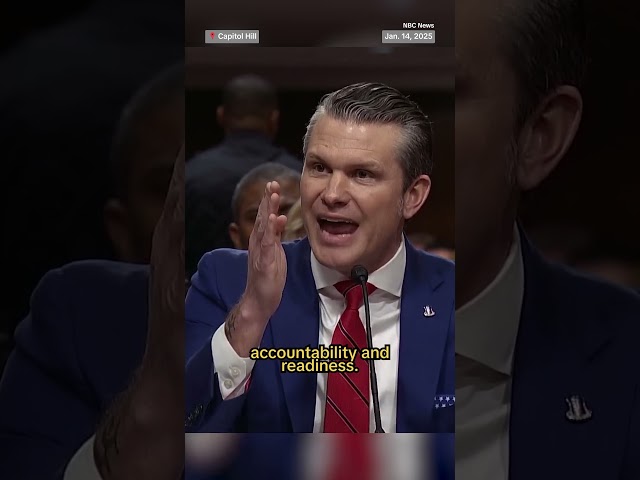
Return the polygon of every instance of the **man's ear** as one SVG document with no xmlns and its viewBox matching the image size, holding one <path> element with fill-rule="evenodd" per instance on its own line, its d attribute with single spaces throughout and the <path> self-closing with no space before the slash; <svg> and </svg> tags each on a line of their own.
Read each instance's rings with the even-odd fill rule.
<svg viewBox="0 0 640 480">
<path fill-rule="evenodd" d="M 110 239 L 118 260 L 132 263 L 136 261 L 135 250 L 129 227 L 129 214 L 127 209 L 120 200 L 112 198 L 107 201 L 103 211 L 105 227 Z"/>
<path fill-rule="evenodd" d="M 232 222 L 228 228 L 228 232 L 233 244 L 235 249 L 242 250 L 244 249 L 240 237 L 239 227 L 236 223 Z"/>
<path fill-rule="evenodd" d="M 404 194 L 403 199 L 402 212 L 401 212 L 406 221 L 413 217 L 420 209 L 427 199 L 430 192 L 431 182 L 429 175 L 422 175 L 414 180 L 412 184 Z"/>
<path fill-rule="evenodd" d="M 564 156 L 573 142 L 580 124 L 583 106 L 582 96 L 576 87 L 564 85 L 558 88 L 545 98 L 524 126 L 519 137 L 518 159 L 516 169 L 518 186 L 524 191 L 529 190 L 537 186 L 550 175 Z"/>
</svg>

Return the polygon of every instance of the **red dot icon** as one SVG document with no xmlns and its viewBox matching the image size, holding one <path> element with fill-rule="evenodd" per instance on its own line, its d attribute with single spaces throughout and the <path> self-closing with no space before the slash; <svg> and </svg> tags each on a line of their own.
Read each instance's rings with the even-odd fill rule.
<svg viewBox="0 0 640 480">
<path fill-rule="evenodd" d="M 210 33 L 210 37 L 213 39 L 215 39 L 215 32 L 211 31 Z"/>
</svg>

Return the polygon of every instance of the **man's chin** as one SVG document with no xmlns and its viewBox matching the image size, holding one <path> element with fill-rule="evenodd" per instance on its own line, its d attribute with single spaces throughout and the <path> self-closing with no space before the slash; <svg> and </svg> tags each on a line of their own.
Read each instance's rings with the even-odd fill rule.
<svg viewBox="0 0 640 480">
<path fill-rule="evenodd" d="M 325 247 L 327 246 L 315 247 L 312 242 L 312 249 L 316 258 L 320 264 L 333 270 L 341 272 L 348 276 L 352 268 L 358 263 L 349 249 L 338 247 Z"/>
</svg>

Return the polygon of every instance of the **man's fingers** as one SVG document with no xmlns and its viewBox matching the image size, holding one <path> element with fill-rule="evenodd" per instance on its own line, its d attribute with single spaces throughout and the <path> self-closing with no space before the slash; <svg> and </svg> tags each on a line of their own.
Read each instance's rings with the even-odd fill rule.
<svg viewBox="0 0 640 480">
<path fill-rule="evenodd" d="M 275 240 L 276 236 L 276 231 L 275 233 L 276 225 L 276 215 L 271 213 L 268 217 L 266 230 L 261 242 L 261 247 L 268 247 L 272 246 Z"/>
<path fill-rule="evenodd" d="M 286 224 L 288 220 L 286 215 L 281 215 L 279 216 L 278 216 L 275 222 L 275 233 L 277 238 L 280 239 L 283 233 L 286 226 Z"/>
<path fill-rule="evenodd" d="M 276 226 L 276 216 L 272 214 L 268 216 L 267 227 L 260 243 L 260 262 L 263 268 L 267 268 L 274 261 L 275 257 L 274 244 L 276 240 L 275 230 Z"/>
<path fill-rule="evenodd" d="M 258 208 L 256 219 L 254 225 L 253 231 L 256 235 L 256 239 L 260 242 L 262 238 L 267 227 L 269 212 L 270 182 L 266 184 L 262 199 Z"/>
</svg>

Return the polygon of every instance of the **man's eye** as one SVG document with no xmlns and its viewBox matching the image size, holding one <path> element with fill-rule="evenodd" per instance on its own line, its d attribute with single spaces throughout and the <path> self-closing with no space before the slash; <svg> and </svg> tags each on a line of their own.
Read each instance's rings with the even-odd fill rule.
<svg viewBox="0 0 640 480">
<path fill-rule="evenodd" d="M 320 173 L 326 172 L 325 171 L 326 169 L 324 165 L 320 164 L 314 164 L 313 169 L 313 171 Z"/>
<path fill-rule="evenodd" d="M 371 172 L 364 170 L 359 170 L 356 172 L 356 176 L 359 178 L 365 179 L 366 178 L 371 178 L 372 176 Z"/>
</svg>

